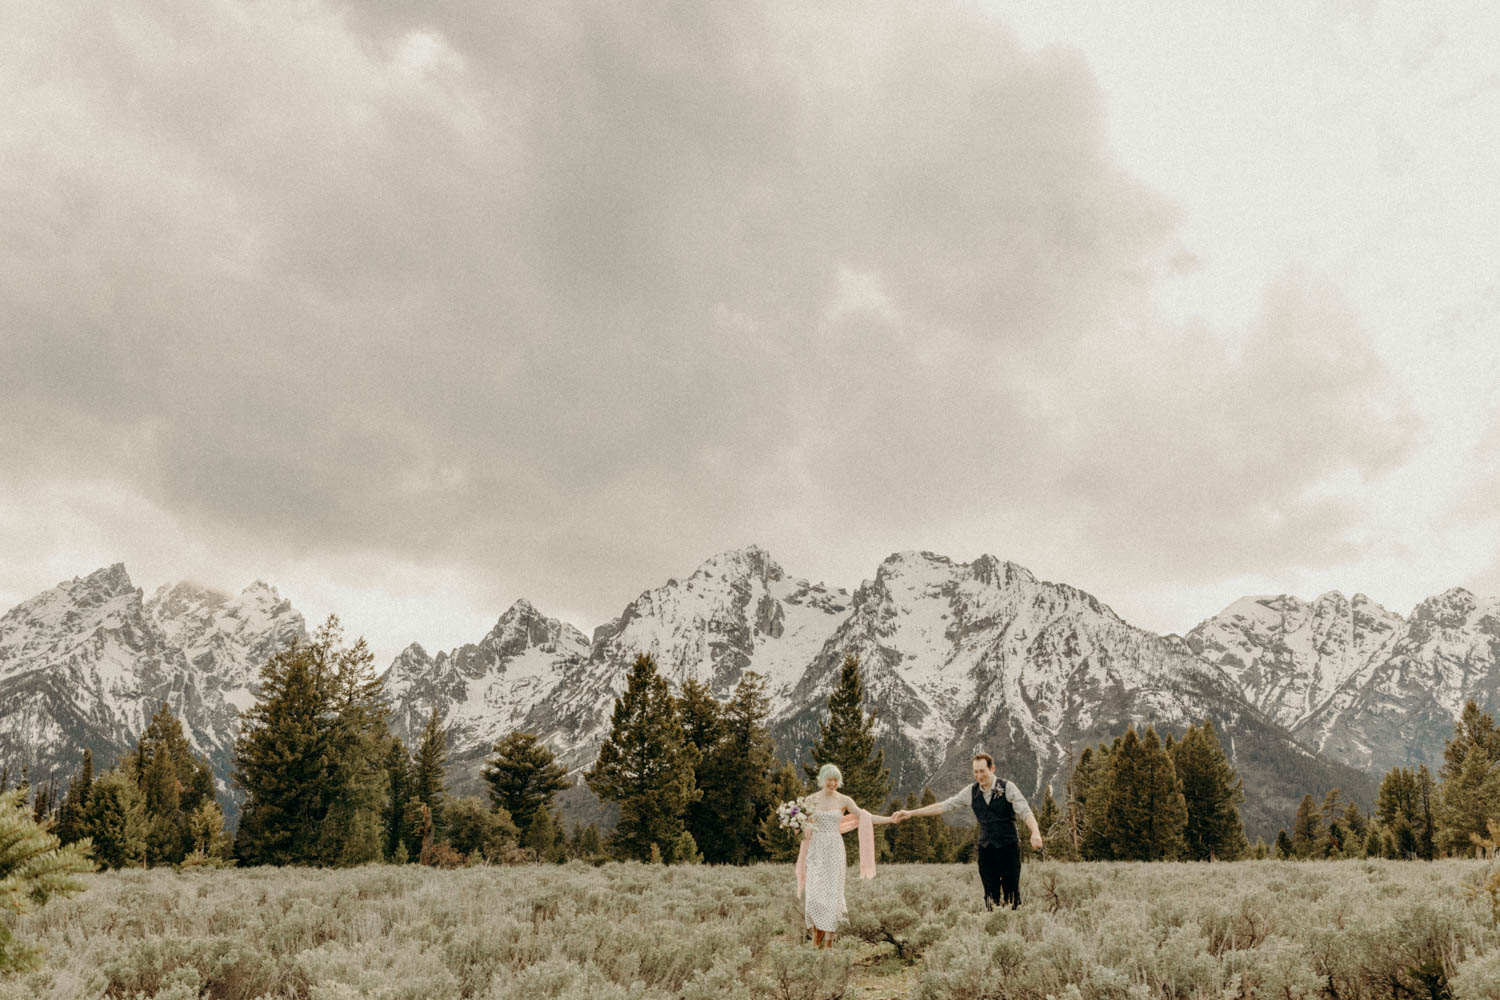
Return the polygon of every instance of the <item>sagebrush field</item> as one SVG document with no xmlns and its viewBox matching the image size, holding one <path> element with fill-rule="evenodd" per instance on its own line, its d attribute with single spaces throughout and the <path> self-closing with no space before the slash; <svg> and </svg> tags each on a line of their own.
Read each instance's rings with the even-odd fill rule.
<svg viewBox="0 0 1500 1000">
<path fill-rule="evenodd" d="M 42 971 L 0 979 L 0 1000 L 51 998 L 410 1000 L 565 998 L 569 1000 L 717 1000 L 912 997 L 924 1000 L 1255 997 L 1342 1000 L 1500 1000 L 1500 902 L 1487 887 L 1493 862 L 1367 862 L 1192 864 L 1030 864 L 1024 869 L 1022 910 L 984 913 L 971 866 L 883 866 L 873 882 L 850 877 L 847 892 L 853 925 L 830 953 L 802 944 L 792 870 L 783 864 L 740 868 L 624 864 L 436 869 L 378 866 L 350 870 L 262 869 L 189 872 L 134 870 L 88 876 L 86 893 L 53 903 L 16 923 L 16 932 L 47 949 Z"/>
</svg>

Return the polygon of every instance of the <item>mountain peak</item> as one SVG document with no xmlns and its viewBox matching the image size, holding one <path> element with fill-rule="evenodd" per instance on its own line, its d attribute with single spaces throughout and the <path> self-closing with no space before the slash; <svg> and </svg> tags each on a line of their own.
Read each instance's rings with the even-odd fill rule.
<svg viewBox="0 0 1500 1000">
<path fill-rule="evenodd" d="M 718 553 L 706 560 L 699 566 L 694 575 L 710 575 L 713 570 L 728 574 L 779 580 L 784 576 L 784 572 L 767 551 L 758 545 L 752 544 L 741 548 Z"/>
<path fill-rule="evenodd" d="M 117 596 L 129 593 L 136 589 L 122 562 L 117 562 L 108 567 L 98 569 L 82 578 L 77 578 L 69 582 L 75 585 L 83 585 L 89 588 L 103 591 L 110 596 Z"/>
<path fill-rule="evenodd" d="M 281 601 L 281 596 L 275 587 L 257 578 L 241 591 L 241 596 L 250 597 L 263 596 L 274 603 Z"/>
<path fill-rule="evenodd" d="M 1462 587 L 1453 587 L 1439 594 L 1427 598 L 1417 605 L 1412 614 L 1413 621 L 1434 623 L 1445 626 L 1455 626 L 1462 623 L 1478 606 L 1478 602 L 1473 593 Z"/>
<path fill-rule="evenodd" d="M 508 622 L 519 619 L 539 618 L 544 617 L 528 599 L 523 597 L 515 599 L 512 603 L 496 622 Z"/>
<path fill-rule="evenodd" d="M 1002 560 L 992 554 L 983 554 L 970 565 L 970 571 L 974 578 L 997 587 L 1009 586 L 1015 583 L 1034 584 L 1038 582 L 1034 574 L 1024 567 L 1007 560 Z"/>
</svg>

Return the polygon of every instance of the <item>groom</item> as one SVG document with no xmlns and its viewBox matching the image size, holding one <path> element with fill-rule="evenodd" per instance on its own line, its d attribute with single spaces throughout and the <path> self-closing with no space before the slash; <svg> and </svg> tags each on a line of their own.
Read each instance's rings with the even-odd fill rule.
<svg viewBox="0 0 1500 1000">
<path fill-rule="evenodd" d="M 899 810 L 892 815 L 892 821 L 935 815 L 969 806 L 973 809 L 979 828 L 976 856 L 987 908 L 992 910 L 996 902 L 1008 903 L 1013 909 L 1019 907 L 1020 852 L 1015 823 L 1017 817 L 1029 826 L 1031 847 L 1041 851 L 1043 843 L 1037 822 L 1026 800 L 1016 785 L 1008 780 L 997 784 L 992 757 L 986 753 L 976 753 L 972 759 L 975 782 L 948 799 L 913 810 Z"/>
</svg>

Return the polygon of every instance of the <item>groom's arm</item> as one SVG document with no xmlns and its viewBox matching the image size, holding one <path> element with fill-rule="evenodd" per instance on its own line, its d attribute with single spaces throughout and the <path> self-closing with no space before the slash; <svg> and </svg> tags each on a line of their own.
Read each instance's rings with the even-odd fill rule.
<svg viewBox="0 0 1500 1000">
<path fill-rule="evenodd" d="M 966 787 L 947 799 L 912 810 L 899 810 L 892 815 L 893 820 L 931 816 L 960 809 L 969 804 L 970 800 L 972 785 Z"/>
</svg>

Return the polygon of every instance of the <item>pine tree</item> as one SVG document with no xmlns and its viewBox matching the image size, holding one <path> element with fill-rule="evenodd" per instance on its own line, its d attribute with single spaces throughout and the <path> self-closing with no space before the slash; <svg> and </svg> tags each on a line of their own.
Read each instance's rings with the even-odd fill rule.
<svg viewBox="0 0 1500 1000">
<path fill-rule="evenodd" d="M 689 817 L 701 825 L 688 827 L 707 862 L 744 864 L 763 856 L 757 836 L 760 823 L 774 809 L 772 775 L 775 759 L 775 746 L 768 727 L 769 705 L 761 675 L 746 671 L 729 702 L 719 711 L 716 728 L 718 738 L 708 745 L 707 756 L 697 767 L 697 779 L 702 798 L 690 808 Z"/>
<path fill-rule="evenodd" d="M 327 700 L 331 713 L 327 730 L 328 781 L 321 806 L 323 817 L 317 860 L 326 865 L 353 865 L 379 860 L 382 856 L 382 816 L 386 784 L 385 761 L 389 738 L 389 707 L 381 681 L 374 670 L 374 659 L 363 637 L 349 647 L 342 646 L 342 631 L 336 618 L 330 617 L 318 633 L 313 647 L 325 658 L 324 675 L 329 679 Z"/>
<path fill-rule="evenodd" d="M 1146 837 L 1149 803 L 1143 792 L 1148 776 L 1148 766 L 1135 727 L 1130 726 L 1109 753 L 1110 767 L 1104 794 L 1108 803 L 1104 824 L 1105 858 L 1121 860 L 1152 860 L 1151 847 Z"/>
<path fill-rule="evenodd" d="M 314 674 L 319 663 L 310 646 L 296 644 L 272 657 L 261 671 L 261 698 L 245 713 L 235 750 L 236 766 L 235 779 L 247 792 L 235 845 L 236 857 L 243 864 L 271 864 L 314 863 L 317 859 L 317 837 L 324 814 L 324 784 L 329 779 L 328 738 L 324 723 L 325 700 L 320 679 Z"/>
<path fill-rule="evenodd" d="M 896 863 L 924 863 L 930 861 L 933 850 L 928 825 L 925 818 L 909 819 L 895 826 L 889 838 L 890 860 Z M 909 793 L 904 803 L 892 802 L 892 806 L 912 810 L 918 809 L 919 803 L 916 793 Z"/>
<path fill-rule="evenodd" d="M 382 815 L 389 791 L 387 705 L 364 639 L 344 648 L 338 619 L 331 616 L 308 643 L 297 642 L 275 654 L 261 669 L 261 697 L 245 715 L 235 750 L 236 778 L 247 794 L 235 847 L 238 859 L 249 864 L 359 864 L 382 855 Z"/>
<path fill-rule="evenodd" d="M 1500 761 L 1500 731 L 1491 715 L 1480 710 L 1475 701 L 1468 699 L 1455 725 L 1454 734 L 1445 744 L 1444 762 L 1439 771 L 1439 779 L 1444 784 L 1459 777 L 1472 750 L 1477 747 L 1485 758 L 1491 761 Z"/>
<path fill-rule="evenodd" d="M 1366 816 L 1356 803 L 1350 801 L 1346 808 L 1343 822 L 1346 829 L 1350 831 L 1353 836 L 1362 842 L 1368 833 L 1369 822 Z"/>
<path fill-rule="evenodd" d="M 1383 778 L 1377 793 L 1377 817 L 1381 825 L 1388 830 L 1393 829 L 1400 818 L 1405 817 L 1409 819 L 1417 814 L 1420 808 L 1416 774 L 1411 769 L 1398 767 L 1388 772 Z"/>
<path fill-rule="evenodd" d="M 215 801 L 205 801 L 190 815 L 187 823 L 190 840 L 190 853 L 213 859 L 228 860 L 232 852 L 232 842 L 225 829 L 222 811 Z"/>
<path fill-rule="evenodd" d="M 1324 858 L 1337 858 L 1342 857 L 1347 847 L 1348 833 L 1342 822 L 1344 813 L 1341 788 L 1334 787 L 1326 794 L 1320 813 L 1328 821 L 1314 855 Z"/>
<path fill-rule="evenodd" d="M 56 831 L 61 843 L 65 845 L 77 842 L 89 836 L 87 821 L 87 805 L 93 781 L 93 763 L 91 750 L 85 747 L 79 773 L 70 781 L 59 816 Z"/>
<path fill-rule="evenodd" d="M 143 809 L 139 790 L 128 774 L 113 770 L 102 774 L 93 782 L 88 807 L 88 821 L 91 832 L 94 857 L 104 868 L 121 868 L 138 866 L 144 863 L 150 829 Z"/>
<path fill-rule="evenodd" d="M 1233 860 L 1242 856 L 1247 848 L 1239 806 L 1244 801 L 1243 783 L 1230 765 L 1211 722 L 1206 720 L 1201 728 L 1190 726 L 1175 750 L 1174 763 L 1181 781 L 1187 814 L 1184 836 L 1186 846 L 1185 857 L 1190 860 Z"/>
<path fill-rule="evenodd" d="M 901 825 L 909 823 L 920 823 L 926 825 L 931 851 L 928 860 L 933 863 L 947 863 L 954 860 L 954 840 L 951 827 L 950 827 L 940 815 L 905 821 Z M 925 787 L 918 802 L 919 807 L 936 804 L 938 800 L 930 787 Z"/>
<path fill-rule="evenodd" d="M 388 859 L 395 859 L 398 847 L 405 851 L 409 858 L 410 850 L 405 845 L 404 808 L 407 801 L 411 796 L 412 783 L 410 754 L 400 737 L 392 736 L 388 744 L 385 761 L 385 793 L 382 814 L 382 822 L 384 839 L 383 856 Z"/>
<path fill-rule="evenodd" d="M 495 743 L 482 775 L 490 786 L 491 801 L 498 808 L 503 808 L 523 832 L 527 830 L 534 816 L 549 805 L 555 793 L 570 787 L 565 768 L 556 763 L 553 753 L 532 734 L 518 731 L 509 734 Z"/>
<path fill-rule="evenodd" d="M 21 915 L 43 905 L 53 896 L 72 896 L 86 887 L 73 876 L 94 870 L 95 866 L 89 857 L 91 844 L 86 840 L 64 846 L 28 813 L 23 792 L 16 790 L 0 794 L 0 913 Z M 40 951 L 14 938 L 10 918 L 0 921 L 0 973 L 22 971 L 36 968 L 40 963 Z"/>
<path fill-rule="evenodd" d="M 498 861 L 506 850 L 519 842 L 520 832 L 504 809 L 492 810 L 483 799 L 473 796 L 451 798 L 448 803 L 448 841 L 457 852 L 470 858 L 481 857 L 490 861 Z"/>
<path fill-rule="evenodd" d="M 1307 859 L 1313 857 L 1318 851 L 1323 835 L 1323 829 L 1321 813 L 1311 794 L 1306 794 L 1299 805 L 1294 822 L 1291 838 L 1292 854 L 1299 859 Z"/>
<path fill-rule="evenodd" d="M 1053 794 L 1050 782 L 1045 788 L 1042 803 L 1037 812 L 1037 821 L 1044 842 L 1043 855 L 1050 860 L 1076 860 L 1071 836 L 1062 810 Z"/>
<path fill-rule="evenodd" d="M 413 761 L 411 772 L 412 792 L 429 807 L 436 836 L 442 838 L 446 832 L 444 777 L 447 754 L 446 735 L 442 727 L 438 708 L 435 704 L 424 727 Z"/>
<path fill-rule="evenodd" d="M 691 677 L 682 684 L 676 703 L 685 743 L 696 750 L 698 763 L 695 767 L 694 785 L 700 792 L 700 798 L 688 806 L 685 819 L 686 828 L 694 835 L 695 843 L 710 845 L 708 851 L 727 855 L 727 845 L 723 844 L 724 835 L 732 833 L 732 825 L 715 814 L 719 805 L 714 770 L 714 752 L 723 736 L 722 708 L 705 684 Z M 712 856 L 710 861 L 723 861 L 724 857 Z"/>
<path fill-rule="evenodd" d="M 586 779 L 591 789 L 603 800 L 616 803 L 621 813 L 611 842 L 618 856 L 645 860 L 664 843 L 670 849 L 684 829 L 685 809 L 701 795 L 693 783 L 698 751 L 684 740 L 675 702 L 649 653 L 637 657 L 628 676 L 625 692 L 614 703 L 610 733 Z"/>
<path fill-rule="evenodd" d="M 859 659 L 850 653 L 842 662 L 839 678 L 828 698 L 828 719 L 819 722 L 818 734 L 811 746 L 811 762 L 803 766 L 809 781 L 815 782 L 818 771 L 823 764 L 834 764 L 840 769 L 843 779 L 840 791 L 853 799 L 863 809 L 876 810 L 889 799 L 891 791 L 890 774 L 884 763 L 884 750 L 875 746 L 873 710 L 867 717 L 864 711 L 865 694 Z M 858 848 L 852 838 L 846 838 L 846 851 L 852 864 Z M 882 845 L 885 827 L 877 827 L 876 831 L 877 849 Z"/>
<path fill-rule="evenodd" d="M 1283 828 L 1278 833 L 1275 843 L 1277 856 L 1282 859 L 1291 859 L 1294 855 L 1294 848 L 1291 839 L 1287 836 L 1287 831 Z"/>
<path fill-rule="evenodd" d="M 1106 826 L 1113 856 L 1126 861 L 1160 861 L 1178 858 L 1183 851 L 1182 832 L 1187 824 L 1187 806 L 1182 798 L 1182 784 L 1153 726 L 1148 726 L 1144 737 L 1137 740 L 1135 728 L 1127 729 L 1120 749 L 1109 754 L 1113 764 L 1113 788 L 1110 792 L 1110 816 Z"/>
<path fill-rule="evenodd" d="M 416 794 L 410 794 L 401 809 L 400 832 L 400 850 L 404 849 L 405 855 L 409 860 L 419 860 L 421 855 L 424 830 L 430 819 L 430 812 L 426 804 Z"/>
<path fill-rule="evenodd" d="M 686 864 L 691 865 L 702 864 L 704 860 L 703 856 L 699 851 L 695 840 L 690 832 L 685 829 L 678 836 L 664 861 L 669 864 Z"/>
<path fill-rule="evenodd" d="M 604 853 L 602 841 L 597 825 L 589 824 L 578 831 L 576 855 L 585 860 L 591 860 L 603 857 Z"/>
<path fill-rule="evenodd" d="M 790 861 L 796 858 L 800 846 L 794 833 L 781 827 L 775 809 L 782 803 L 800 798 L 806 794 L 807 789 L 798 779 L 796 767 L 789 763 L 782 763 L 772 776 L 770 784 L 772 806 L 770 811 L 759 821 L 757 832 L 758 856 L 766 860 L 780 862 Z"/>
<path fill-rule="evenodd" d="M 1445 853 L 1471 857 L 1475 852 L 1474 837 L 1485 837 L 1488 832 L 1488 823 L 1500 816 L 1500 768 L 1481 743 L 1471 742 L 1460 770 L 1443 782 L 1438 799 L 1437 847 Z"/>
<path fill-rule="evenodd" d="M 1433 860 L 1436 856 L 1436 784 L 1426 764 L 1418 765 L 1416 778 L 1418 798 L 1418 814 L 1414 819 L 1414 832 L 1417 838 L 1417 854 L 1424 860 Z"/>
<path fill-rule="evenodd" d="M 1111 749 L 1102 744 L 1096 749 L 1084 748 L 1070 780 L 1072 795 L 1069 810 L 1070 835 L 1075 838 L 1078 854 L 1084 860 L 1112 860 L 1114 856 L 1108 828 L 1111 798 L 1114 782 L 1114 770 Z M 1123 740 L 1116 739 L 1117 747 Z"/>
<path fill-rule="evenodd" d="M 193 752 L 179 720 L 164 701 L 160 706 L 141 735 L 134 750 L 126 759 L 125 768 L 138 786 L 149 828 L 146 859 L 148 864 L 180 863 L 191 850 L 190 818 L 203 804 L 214 800 L 214 781 L 208 762 Z"/>
<path fill-rule="evenodd" d="M 558 833 L 559 825 L 550 807 L 544 807 L 535 813 L 521 839 L 521 846 L 528 848 L 535 852 L 540 861 L 555 861 L 559 853 Z"/>
</svg>

